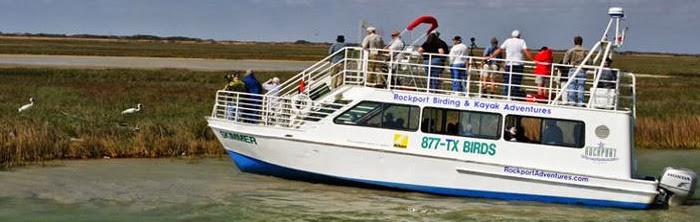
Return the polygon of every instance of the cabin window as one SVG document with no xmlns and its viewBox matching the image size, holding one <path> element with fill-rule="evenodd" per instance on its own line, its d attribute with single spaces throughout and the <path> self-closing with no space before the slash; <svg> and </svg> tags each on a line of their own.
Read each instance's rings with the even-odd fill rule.
<svg viewBox="0 0 700 222">
<path fill-rule="evenodd" d="M 418 128 L 420 115 L 420 111 L 419 107 L 415 106 L 367 101 L 364 101 L 351 108 L 334 119 L 334 123 L 339 124 L 363 126 L 410 131 L 416 131 Z"/>
<path fill-rule="evenodd" d="M 548 118 L 508 115 L 505 120 L 506 126 L 504 135 L 504 139 L 508 141 L 530 143 L 569 147 L 582 148 L 585 143 L 585 126 L 583 122 L 579 121 L 568 120 Z"/>
<path fill-rule="evenodd" d="M 423 117 L 421 123 L 421 132 L 448 135 L 479 138 L 494 139 L 500 138 L 501 114 L 449 109 L 426 107 L 423 111 Z"/>
</svg>

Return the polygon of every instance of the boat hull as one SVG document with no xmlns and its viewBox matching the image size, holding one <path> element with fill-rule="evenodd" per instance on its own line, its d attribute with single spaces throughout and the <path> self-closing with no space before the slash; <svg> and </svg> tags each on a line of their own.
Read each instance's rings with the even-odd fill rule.
<svg viewBox="0 0 700 222">
<path fill-rule="evenodd" d="M 442 195 L 499 199 L 508 200 L 531 201 L 568 204 L 580 204 L 585 205 L 637 209 L 647 209 L 650 205 L 646 203 L 640 203 L 617 201 L 590 199 L 553 196 L 512 193 L 448 188 L 396 183 L 389 182 L 335 177 L 293 169 L 269 163 L 246 156 L 227 149 L 229 155 L 238 168 L 243 172 L 274 176 L 288 179 L 338 184 L 361 184 L 384 187 L 403 190 L 421 192 Z"/>
<path fill-rule="evenodd" d="M 633 180 L 619 181 L 588 176 L 585 183 L 574 183 L 548 178 L 529 178 L 509 172 L 518 167 L 408 154 L 397 152 L 388 152 L 370 148 L 346 146 L 274 135 L 254 134 L 252 129 L 240 130 L 241 127 L 223 127 L 211 126 L 217 132 L 226 132 L 255 138 L 253 143 L 244 139 L 230 139 L 220 133 L 217 135 L 235 164 L 244 172 L 275 176 L 290 179 L 338 184 L 363 184 L 443 195 L 544 202 L 638 209 L 645 209 L 650 207 L 656 195 L 655 185 L 648 181 L 637 181 Z M 560 172 L 555 175 L 577 176 Z M 627 189 L 631 187 L 640 189 Z"/>
</svg>

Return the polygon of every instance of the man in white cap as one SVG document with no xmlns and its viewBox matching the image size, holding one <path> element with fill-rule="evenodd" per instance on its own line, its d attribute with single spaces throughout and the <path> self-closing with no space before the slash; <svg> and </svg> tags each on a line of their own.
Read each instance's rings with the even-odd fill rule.
<svg viewBox="0 0 700 222">
<path fill-rule="evenodd" d="M 279 114 L 280 108 L 281 110 L 280 103 L 279 93 L 280 89 L 280 80 L 278 77 L 273 77 L 261 85 L 267 92 L 266 94 L 269 96 L 267 105 L 268 107 L 268 111 L 267 115 L 270 115 L 270 121 L 273 122 L 277 121 L 277 118 Z"/>
<path fill-rule="evenodd" d="M 453 83 L 452 90 L 456 93 L 462 93 L 465 91 L 464 88 L 466 73 L 465 69 L 467 60 L 467 51 L 468 49 L 466 45 L 462 43 L 462 39 L 461 36 L 455 36 L 453 39 L 454 44 L 450 50 L 449 56 L 450 55 L 449 59 L 451 64 L 451 69 L 452 85 Z"/>
<path fill-rule="evenodd" d="M 503 95 L 506 96 L 511 96 L 524 97 L 521 94 L 520 87 L 522 80 L 522 75 L 524 67 L 523 60 L 523 53 L 527 56 L 530 61 L 534 59 L 527 49 L 526 42 L 522 39 L 519 30 L 514 30 L 511 34 L 511 38 L 506 39 L 500 47 L 491 55 L 485 60 L 487 61 L 497 56 L 505 50 L 506 55 L 505 70 L 503 81 L 505 85 Z M 512 74 L 512 80 L 510 79 Z"/>
<path fill-rule="evenodd" d="M 280 80 L 278 77 L 274 77 L 262 84 L 263 89 L 265 89 L 269 95 L 277 96 L 278 94 L 280 82 Z"/>
<path fill-rule="evenodd" d="M 398 62 L 403 58 L 403 54 L 400 52 L 404 49 L 405 45 L 404 41 L 401 39 L 400 32 L 398 31 L 393 31 L 391 34 L 391 39 L 390 43 L 384 48 L 392 51 L 392 52 L 389 56 L 389 61 L 391 62 L 390 67 L 393 73 L 396 73 L 398 66 Z M 396 77 L 393 77 L 392 84 L 396 84 Z"/>
<path fill-rule="evenodd" d="M 377 72 L 381 72 L 382 66 L 381 62 L 384 61 L 377 50 L 377 49 L 381 49 L 385 46 L 381 36 L 376 34 L 376 29 L 373 27 L 367 27 L 367 35 L 363 40 L 361 44 L 362 48 L 369 51 L 369 60 L 368 65 L 367 84 L 375 86 L 381 86 L 385 84 L 385 76 L 380 74 Z"/>
</svg>

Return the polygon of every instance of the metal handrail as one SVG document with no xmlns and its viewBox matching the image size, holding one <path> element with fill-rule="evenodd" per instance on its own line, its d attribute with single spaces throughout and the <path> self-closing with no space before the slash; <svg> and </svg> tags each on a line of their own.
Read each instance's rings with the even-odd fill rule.
<svg viewBox="0 0 700 222">
<path fill-rule="evenodd" d="M 427 53 L 420 54 L 410 51 L 400 51 L 377 49 L 381 56 L 370 59 L 368 51 L 355 47 L 347 47 L 332 54 L 282 83 L 275 92 L 262 95 L 232 92 L 221 90 L 217 92 L 216 102 L 211 117 L 222 118 L 226 116 L 226 108 L 231 101 L 235 101 L 237 111 L 243 111 L 245 115 L 240 118 L 244 122 L 265 122 L 269 115 L 272 101 L 278 101 L 281 107 L 275 110 L 288 117 L 296 111 L 292 107 L 299 104 L 292 104 L 291 98 L 301 94 L 313 98 L 311 103 L 317 103 L 343 86 L 374 86 L 368 82 L 369 75 L 375 75 L 379 78 L 385 78 L 385 84 L 379 87 L 389 90 L 419 92 L 473 98 L 487 96 L 491 99 L 525 101 L 558 105 L 567 105 L 562 101 L 558 101 L 571 91 L 567 85 L 578 79 L 574 76 L 566 77 L 562 70 L 574 68 L 578 71 L 582 71 L 586 74 L 584 95 L 587 99 L 586 106 L 581 108 L 596 109 L 601 108 L 593 101 L 599 83 L 612 81 L 600 80 L 601 71 L 605 68 L 601 65 L 588 65 L 584 63 L 578 66 L 573 66 L 554 63 L 550 64 L 550 78 L 541 88 L 531 82 L 538 76 L 529 72 L 537 62 L 521 61 L 525 67 L 524 73 L 515 73 L 511 70 L 487 70 L 482 67 L 485 57 L 469 56 L 460 56 L 469 62 L 464 68 L 454 68 L 446 64 L 423 63 L 423 58 L 441 58 L 446 61 L 450 55 Z M 635 112 L 636 101 L 635 78 L 633 74 L 620 72 L 620 70 L 612 69 L 619 76 L 615 81 L 613 104 L 605 109 Z M 489 72 L 496 76 L 504 74 L 521 77 L 523 81 L 519 85 L 513 84 L 513 78 L 508 82 L 483 82 L 479 76 L 481 72 Z M 499 89 L 510 88 L 523 90 L 524 94 L 510 92 L 504 95 L 500 93 L 488 95 L 482 93 L 481 88 L 488 84 L 492 84 Z M 443 74 L 450 69 L 462 70 L 465 74 L 464 78 L 457 80 Z M 319 121 L 318 117 L 295 115 L 297 127 L 309 121 Z M 526 95 L 541 89 L 547 90 L 546 98 L 531 98 Z M 332 88 L 325 83 L 339 75 L 342 80 L 338 87 Z M 446 84 L 461 84 L 466 91 L 456 92 L 449 87 L 445 87 Z M 302 79 L 308 84 L 303 92 L 294 89 Z M 335 63 L 329 62 L 332 57 L 343 53 L 343 59 Z M 432 78 L 428 73 L 435 69 L 441 69 L 441 75 Z M 510 60 L 493 58 L 492 60 L 502 64 Z M 401 60 L 394 60 L 394 53 L 401 53 Z M 334 66 L 341 66 L 338 72 L 332 73 Z M 431 88 L 430 81 L 438 83 L 437 87 Z M 381 69 L 368 70 L 370 64 Z M 308 114 L 325 116 L 310 110 Z M 568 81 L 557 81 L 567 77 Z M 328 106 L 333 102 L 323 102 Z M 251 113 L 259 108 L 259 113 Z M 585 59 L 590 59 L 592 52 Z"/>
</svg>

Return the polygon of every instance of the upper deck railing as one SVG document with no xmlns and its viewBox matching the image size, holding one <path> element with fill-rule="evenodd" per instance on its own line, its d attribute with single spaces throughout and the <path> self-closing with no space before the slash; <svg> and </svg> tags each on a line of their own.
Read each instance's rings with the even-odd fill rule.
<svg viewBox="0 0 700 222">
<path fill-rule="evenodd" d="M 556 63 L 546 64 L 551 72 L 546 75 L 538 75 L 532 73 L 537 63 L 528 61 L 516 61 L 525 65 L 522 73 L 505 67 L 504 63 L 511 61 L 503 59 L 491 59 L 500 69 L 494 70 L 484 66 L 486 62 L 484 57 L 470 56 L 459 56 L 466 62 L 464 67 L 451 67 L 449 55 L 427 53 L 419 54 L 412 50 L 398 51 L 378 49 L 366 50 L 354 47 L 346 47 L 325 58 L 284 82 L 276 89 L 263 95 L 256 95 L 222 90 L 218 91 L 212 117 L 267 124 L 290 127 L 297 127 L 308 121 L 317 121 L 343 107 L 347 101 L 338 100 L 332 96 L 336 90 L 341 90 L 349 86 L 374 87 L 388 90 L 413 92 L 469 98 L 479 98 L 547 104 L 557 106 L 570 106 L 582 109 L 608 110 L 634 113 L 635 105 L 635 78 L 633 74 L 605 67 L 602 58 L 608 58 L 607 50 L 588 54 L 583 64 L 575 67 Z M 600 42 L 594 48 L 610 47 L 610 43 Z M 579 102 L 569 97 L 583 95 L 583 101 Z M 571 73 L 582 73 L 577 76 L 568 76 L 569 70 L 576 70 Z M 494 81 L 490 81 L 485 76 L 492 76 Z M 541 80 L 539 86 L 536 82 L 538 76 Z"/>
</svg>

